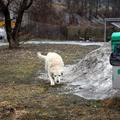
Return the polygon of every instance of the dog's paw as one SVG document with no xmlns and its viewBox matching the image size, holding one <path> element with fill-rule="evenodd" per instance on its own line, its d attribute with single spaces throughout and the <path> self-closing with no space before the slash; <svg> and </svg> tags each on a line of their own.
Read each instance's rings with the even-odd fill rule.
<svg viewBox="0 0 120 120">
<path fill-rule="evenodd" d="M 41 56 L 41 52 L 37 52 L 37 56 Z"/>
<path fill-rule="evenodd" d="M 50 85 L 53 86 L 56 84 L 53 82 L 52 81 Z"/>
</svg>

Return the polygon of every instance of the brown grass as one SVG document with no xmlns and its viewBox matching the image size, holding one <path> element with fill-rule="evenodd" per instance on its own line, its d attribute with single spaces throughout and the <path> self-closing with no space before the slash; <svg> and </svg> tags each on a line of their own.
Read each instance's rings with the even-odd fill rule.
<svg viewBox="0 0 120 120">
<path fill-rule="evenodd" d="M 119 100 L 116 104 L 116 102 L 111 102 L 111 100 L 99 101 L 92 101 L 94 100 L 88 101 L 86 100 L 77 96 L 71 95 L 62 95 L 58 93 L 59 89 L 63 89 L 61 88 L 65 85 L 59 85 L 54 87 L 50 87 L 49 82 L 46 83 L 42 80 L 37 81 L 37 79 L 35 79 L 37 71 L 40 70 L 44 70 L 44 63 L 37 58 L 36 53 L 38 51 L 40 51 L 45 54 L 50 51 L 58 52 L 62 56 L 64 61 L 65 61 L 65 64 L 72 64 L 77 62 L 76 60 L 81 58 L 85 56 L 85 54 L 86 54 L 92 50 L 98 48 L 95 46 L 91 46 L 87 47 L 67 45 L 36 45 L 38 46 L 30 45 L 26 45 L 21 48 L 22 49 L 14 50 L 10 50 L 6 48 L 1 48 L 0 51 L 0 120 L 8 120 L 12 119 L 13 120 L 13 114 L 11 118 L 10 112 L 8 108 L 14 108 L 15 110 L 15 117 L 20 119 L 21 120 L 119 120 L 120 116 L 119 112 Z"/>
</svg>

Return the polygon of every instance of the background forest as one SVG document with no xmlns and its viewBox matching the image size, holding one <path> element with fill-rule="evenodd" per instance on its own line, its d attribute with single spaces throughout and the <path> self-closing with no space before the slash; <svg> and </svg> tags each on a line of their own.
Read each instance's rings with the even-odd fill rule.
<svg viewBox="0 0 120 120">
<path fill-rule="evenodd" d="M 120 15 L 120 9 L 119 11 L 120 5 L 120 1 L 118 0 L 36 0 L 31 8 L 28 12 L 29 19 L 29 27 L 36 26 L 33 30 L 34 35 L 44 38 L 61 39 L 68 39 L 77 40 L 82 39 L 87 40 L 102 41 L 103 39 L 104 19 L 104 18 L 119 17 Z M 108 39 L 110 36 L 112 31 L 115 31 L 116 29 L 115 27 L 108 24 Z M 34 30 L 38 29 L 37 30 L 37 31 Z"/>
</svg>

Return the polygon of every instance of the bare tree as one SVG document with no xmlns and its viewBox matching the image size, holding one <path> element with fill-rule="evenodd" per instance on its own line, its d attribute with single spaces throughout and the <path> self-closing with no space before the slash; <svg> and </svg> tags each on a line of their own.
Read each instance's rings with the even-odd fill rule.
<svg viewBox="0 0 120 120">
<path fill-rule="evenodd" d="M 50 22 L 48 21 L 52 22 L 49 20 L 49 18 L 53 13 L 54 15 L 54 11 L 52 9 L 52 0 L 34 0 L 34 3 L 31 8 L 30 12 L 32 16 L 35 16 L 31 18 L 33 20 L 39 22 L 45 23 L 46 22 Z"/>
<path fill-rule="evenodd" d="M 33 1 L 34 0 L 17 0 L 19 1 L 13 0 L 0 0 L 0 9 L 3 13 L 5 17 L 5 26 L 7 35 L 7 39 L 9 43 L 9 48 L 18 48 L 19 46 L 19 42 L 17 37 L 20 30 L 22 20 L 25 10 L 26 10 L 32 5 Z M 16 17 L 16 24 L 14 28 L 12 30 L 11 21 L 10 6 L 11 5 L 15 7 L 15 5 L 18 10 L 16 13 L 17 14 Z"/>
</svg>

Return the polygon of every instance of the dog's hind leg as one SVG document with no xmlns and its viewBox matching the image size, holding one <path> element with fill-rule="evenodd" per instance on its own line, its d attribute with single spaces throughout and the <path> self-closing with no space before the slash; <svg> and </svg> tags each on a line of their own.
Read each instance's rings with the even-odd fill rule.
<svg viewBox="0 0 120 120">
<path fill-rule="evenodd" d="M 49 71 L 48 70 L 48 74 L 51 86 L 54 86 L 55 84 L 55 83 L 51 76 Z"/>
</svg>

